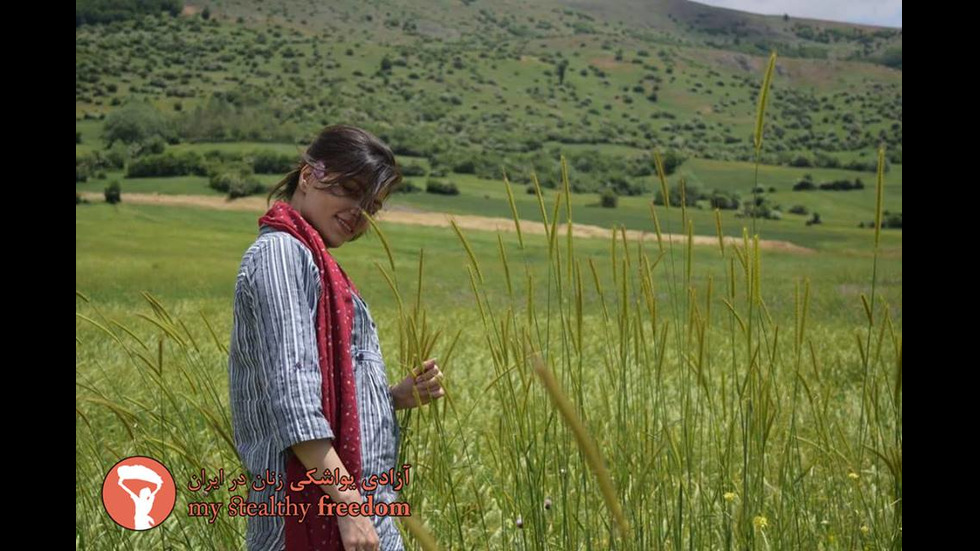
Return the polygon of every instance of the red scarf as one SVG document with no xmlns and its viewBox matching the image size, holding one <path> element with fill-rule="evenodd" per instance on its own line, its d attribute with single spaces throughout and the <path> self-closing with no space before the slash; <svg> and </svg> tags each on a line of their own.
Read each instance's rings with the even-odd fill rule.
<svg viewBox="0 0 980 551">
<path fill-rule="evenodd" d="M 361 479 L 361 451 L 355 380 L 350 350 L 354 310 L 352 292 L 359 294 L 356 287 L 326 248 L 320 235 L 288 202 L 276 201 L 269 211 L 259 219 L 259 225 L 265 225 L 288 232 L 310 249 L 321 276 L 321 293 L 317 305 L 316 328 L 319 365 L 322 376 L 322 403 L 323 411 L 335 436 L 333 443 L 342 462 L 358 485 Z M 336 516 L 331 515 L 319 516 L 317 506 L 321 497 L 325 495 L 319 485 L 311 484 L 297 492 L 290 489 L 291 483 L 307 480 L 307 468 L 290 452 L 287 462 L 287 496 L 292 503 L 311 503 L 310 513 L 302 524 L 296 516 L 285 516 L 285 541 L 287 551 L 314 549 L 342 550 L 342 545 Z"/>
</svg>

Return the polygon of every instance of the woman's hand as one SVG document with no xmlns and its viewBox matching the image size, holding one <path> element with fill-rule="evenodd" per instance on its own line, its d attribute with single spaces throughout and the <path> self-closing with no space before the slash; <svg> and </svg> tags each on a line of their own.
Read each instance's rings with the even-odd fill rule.
<svg viewBox="0 0 980 551">
<path fill-rule="evenodd" d="M 435 357 L 425 361 L 422 367 L 413 370 L 413 374 L 408 376 L 398 384 L 390 388 L 396 410 L 417 407 L 445 395 L 445 390 L 442 385 L 443 374 L 436 363 Z"/>
<path fill-rule="evenodd" d="M 380 545 L 380 541 L 370 517 L 357 515 L 338 515 L 337 518 L 342 543 L 345 551 L 377 551 Z"/>
</svg>

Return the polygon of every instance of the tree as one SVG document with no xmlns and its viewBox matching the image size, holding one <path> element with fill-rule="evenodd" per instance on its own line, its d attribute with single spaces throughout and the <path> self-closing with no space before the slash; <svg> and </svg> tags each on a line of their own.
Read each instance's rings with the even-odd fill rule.
<svg viewBox="0 0 980 551">
<path fill-rule="evenodd" d="M 559 81 L 559 85 L 562 85 L 566 72 L 569 63 L 567 59 L 562 59 L 558 62 L 557 67 L 558 77 Z"/>
<path fill-rule="evenodd" d="M 602 207 L 607 208 L 616 208 L 618 201 L 618 196 L 613 188 L 607 187 L 602 192 L 600 198 L 600 203 Z"/>
<path fill-rule="evenodd" d="M 121 202 L 121 188 L 120 184 L 118 180 L 114 180 L 105 188 L 104 193 L 105 199 L 107 203 L 114 204 Z"/>
<path fill-rule="evenodd" d="M 663 168 L 666 175 L 672 175 L 675 171 L 686 159 L 685 155 L 673 150 L 667 150 L 661 157 Z"/>
<path fill-rule="evenodd" d="M 167 141 L 175 137 L 172 124 L 163 114 L 150 104 L 143 102 L 132 102 L 108 114 L 103 129 L 103 136 L 106 141 L 106 148 L 110 147 L 117 141 L 133 146 L 138 151 L 155 136 Z"/>
</svg>

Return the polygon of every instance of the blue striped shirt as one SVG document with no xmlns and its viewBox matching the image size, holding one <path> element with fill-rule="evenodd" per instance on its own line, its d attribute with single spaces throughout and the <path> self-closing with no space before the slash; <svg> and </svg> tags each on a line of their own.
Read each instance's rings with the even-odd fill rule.
<svg viewBox="0 0 980 551">
<path fill-rule="evenodd" d="M 316 339 L 316 311 L 321 289 L 320 275 L 310 250 L 290 234 L 263 225 L 257 240 L 244 254 L 236 283 L 233 324 L 229 354 L 229 391 L 235 444 L 251 478 L 268 470 L 281 475 L 285 483 L 285 467 L 292 445 L 304 441 L 335 437 L 322 410 L 321 380 Z M 357 390 L 362 452 L 362 476 L 383 472 L 395 467 L 399 434 L 375 325 L 365 304 L 355 296 L 355 321 L 351 342 Z M 248 516 L 246 543 L 248 550 L 280 550 L 284 548 L 284 518 L 275 516 Z M 373 517 L 384 550 L 402 548 L 401 538 L 390 517 Z M 272 495 L 280 502 L 285 498 L 285 487 L 277 492 L 272 485 L 260 491 L 250 490 L 248 501 L 266 503 Z M 374 501 L 395 501 L 394 492 L 379 487 Z"/>
</svg>

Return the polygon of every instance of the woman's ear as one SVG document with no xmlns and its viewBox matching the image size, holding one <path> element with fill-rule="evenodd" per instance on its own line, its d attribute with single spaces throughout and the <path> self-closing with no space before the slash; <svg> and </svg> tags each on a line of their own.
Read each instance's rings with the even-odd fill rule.
<svg viewBox="0 0 980 551">
<path fill-rule="evenodd" d="M 300 169 L 299 177 L 298 182 L 298 188 L 305 193 L 309 192 L 308 191 L 308 180 L 306 175 L 304 174 L 306 170 L 305 167 Z"/>
</svg>

